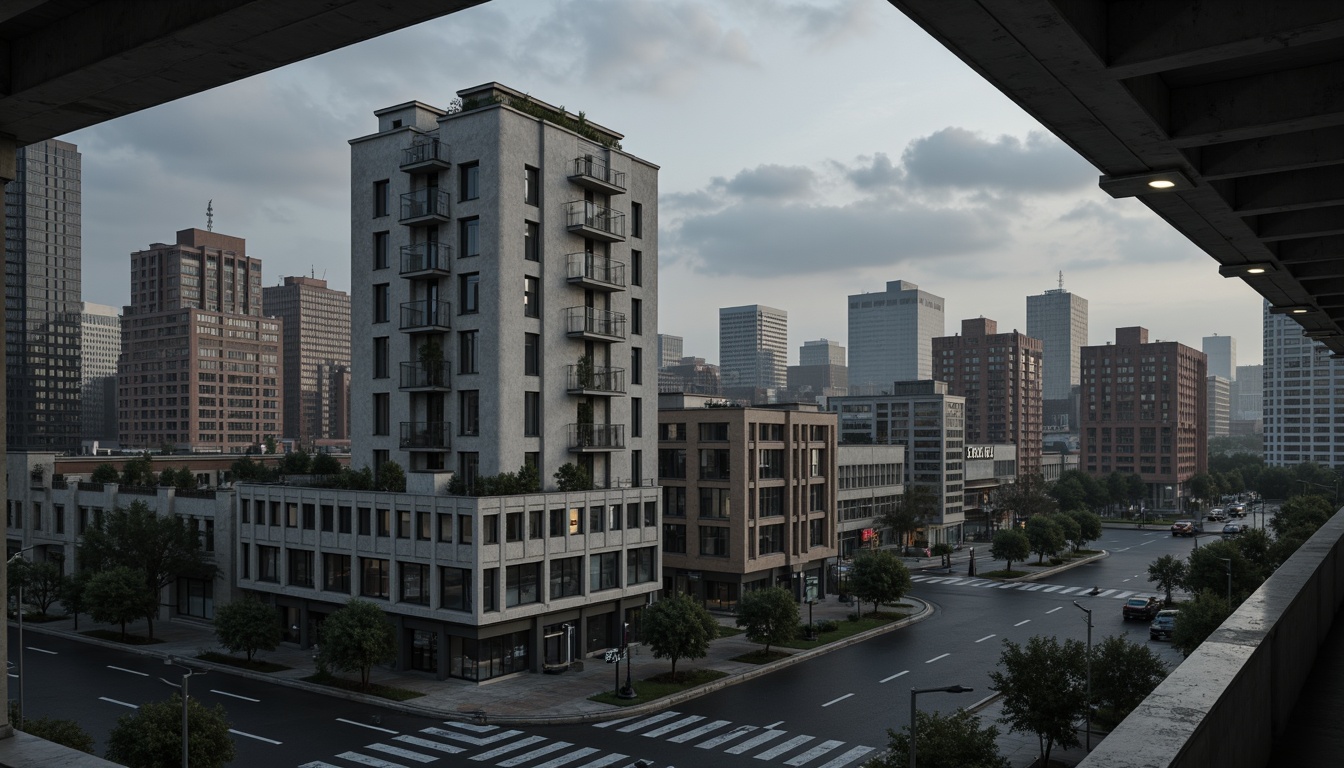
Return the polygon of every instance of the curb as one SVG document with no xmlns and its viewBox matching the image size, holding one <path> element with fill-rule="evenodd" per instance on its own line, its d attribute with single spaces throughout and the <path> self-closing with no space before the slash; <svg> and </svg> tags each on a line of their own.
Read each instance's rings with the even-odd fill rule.
<svg viewBox="0 0 1344 768">
<path fill-rule="evenodd" d="M 1031 573 L 1025 576 L 1006 578 L 1000 580 L 1008 583 L 1021 582 L 1030 582 L 1100 560 L 1109 556 L 1109 551 L 1101 550 L 1100 552 L 1082 559 L 1063 564 L 1041 571 Z"/>
</svg>

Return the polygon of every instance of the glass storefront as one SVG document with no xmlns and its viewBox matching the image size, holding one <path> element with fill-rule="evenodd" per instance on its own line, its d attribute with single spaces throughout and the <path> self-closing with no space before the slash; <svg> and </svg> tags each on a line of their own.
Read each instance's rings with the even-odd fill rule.
<svg viewBox="0 0 1344 768">
<path fill-rule="evenodd" d="M 438 637 L 436 632 L 423 630 L 412 630 L 410 658 L 410 667 L 414 670 L 434 673 L 438 671 L 437 653 L 438 649 Z"/>
<path fill-rule="evenodd" d="M 520 631 L 492 638 L 478 640 L 458 637 L 450 637 L 450 657 L 449 676 L 469 680 L 483 680 L 523 671 L 529 671 L 531 651 L 528 631 Z"/>
<path fill-rule="evenodd" d="M 214 604 L 213 581 L 200 579 L 180 578 L 177 585 L 177 611 L 181 615 L 210 620 L 214 619 Z"/>
</svg>

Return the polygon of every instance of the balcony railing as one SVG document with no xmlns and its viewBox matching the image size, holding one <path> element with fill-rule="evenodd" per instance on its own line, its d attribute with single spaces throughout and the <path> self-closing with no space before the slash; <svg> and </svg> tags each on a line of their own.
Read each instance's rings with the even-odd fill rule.
<svg viewBox="0 0 1344 768">
<path fill-rule="evenodd" d="M 610 242 L 625 241 L 625 214 L 589 201 L 579 200 L 566 203 L 567 217 L 567 227 L 569 231 L 589 238 Z"/>
<path fill-rule="evenodd" d="M 624 431 L 624 425 L 606 424 L 569 424 L 568 429 L 570 450 L 575 452 L 604 451 L 616 450 L 625 448 Z"/>
<path fill-rule="evenodd" d="M 435 332 L 450 330 L 451 303 L 443 302 L 427 300 L 421 300 L 400 304 L 400 330 L 410 332 Z"/>
<path fill-rule="evenodd" d="M 446 276 L 450 275 L 451 253 L 450 246 L 437 242 L 422 242 L 400 247 L 400 273 L 402 277 L 412 278 L 426 276 Z"/>
<path fill-rule="evenodd" d="M 450 220 L 449 213 L 449 196 L 447 192 L 434 187 L 429 187 L 400 195 L 401 205 L 399 221 L 403 224 L 414 225 L 432 222 L 444 223 Z"/>
<path fill-rule="evenodd" d="M 451 426 L 450 422 L 400 422 L 400 448 L 412 450 L 433 451 L 448 451 L 451 446 L 450 442 Z"/>
<path fill-rule="evenodd" d="M 600 366 L 585 366 L 573 365 L 568 367 L 568 391 L 572 393 L 593 393 L 622 394 L 626 392 L 625 379 L 625 369 Z"/>
<path fill-rule="evenodd" d="M 447 391 L 451 390 L 450 363 L 445 361 L 437 364 L 418 362 L 404 362 L 400 364 L 400 390 Z"/>
<path fill-rule="evenodd" d="M 436 172 L 450 167 L 448 147 L 437 139 L 428 139 L 422 138 L 417 140 L 410 146 L 404 149 L 400 166 L 402 170 L 409 173 L 426 172 Z"/>
<path fill-rule="evenodd" d="M 587 252 L 567 254 L 567 274 L 568 282 L 602 290 L 618 290 L 626 287 L 625 264 L 601 255 Z"/>
<path fill-rule="evenodd" d="M 589 156 L 574 159 L 573 170 L 569 178 L 572 182 L 589 189 L 607 194 L 619 194 L 626 191 L 626 173 L 613 170 L 605 161 Z"/>
<path fill-rule="evenodd" d="M 621 313 L 584 306 L 567 308 L 567 334 L 573 337 L 590 338 L 594 340 L 617 341 L 626 339 L 626 316 Z"/>
</svg>

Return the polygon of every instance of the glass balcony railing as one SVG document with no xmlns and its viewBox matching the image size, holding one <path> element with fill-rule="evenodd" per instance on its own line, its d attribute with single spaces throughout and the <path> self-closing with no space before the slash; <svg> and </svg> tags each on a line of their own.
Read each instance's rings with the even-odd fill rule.
<svg viewBox="0 0 1344 768">
<path fill-rule="evenodd" d="M 446 275 L 450 273 L 451 249 L 448 245 L 436 242 L 421 242 L 400 247 L 400 275 L 405 276 L 427 275 L 431 274 Z"/>
<path fill-rule="evenodd" d="M 448 147 L 437 139 L 422 138 L 416 140 L 412 145 L 404 149 L 400 166 L 402 170 L 407 172 L 428 171 L 436 172 L 450 167 Z"/>
<path fill-rule="evenodd" d="M 624 432 L 624 425 L 602 424 L 569 424 L 568 428 L 570 449 L 575 451 L 604 450 L 617 450 L 625 447 Z"/>
<path fill-rule="evenodd" d="M 447 192 L 434 187 L 429 187 L 400 195 L 401 204 L 399 221 L 407 225 L 426 221 L 436 221 L 445 222 L 449 220 L 449 196 Z"/>
<path fill-rule="evenodd" d="M 436 421 L 432 422 L 400 422 L 400 447 L 404 449 L 417 450 L 431 450 L 435 451 L 448 450 L 451 446 L 450 440 L 451 426 L 450 422 Z"/>
<path fill-rule="evenodd" d="M 404 390 L 434 390 L 445 391 L 450 389 L 450 365 L 447 361 L 439 363 L 406 362 L 400 363 L 400 388 Z"/>
<path fill-rule="evenodd" d="M 446 330 L 450 329 L 451 307 L 450 302 L 443 302 L 426 300 L 401 303 L 400 329 L 404 331 L 429 330 Z"/>
<path fill-rule="evenodd" d="M 567 308 L 567 333 L 572 336 L 581 337 L 591 337 L 610 340 L 622 340 L 626 338 L 626 316 L 622 313 L 599 309 L 592 307 L 581 306 Z"/>
<path fill-rule="evenodd" d="M 595 253 L 585 252 L 567 254 L 567 276 L 569 282 L 601 288 L 622 288 L 626 287 L 625 264 Z"/>
<path fill-rule="evenodd" d="M 625 379 L 625 370 L 621 368 L 598 366 L 573 365 L 568 367 L 568 392 L 598 392 L 620 394 L 626 392 Z"/>
</svg>

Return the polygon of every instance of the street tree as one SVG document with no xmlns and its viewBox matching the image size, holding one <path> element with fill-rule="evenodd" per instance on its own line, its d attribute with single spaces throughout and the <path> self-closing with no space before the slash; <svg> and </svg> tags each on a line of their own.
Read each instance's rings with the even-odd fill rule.
<svg viewBox="0 0 1344 768">
<path fill-rule="evenodd" d="M 1300 495 L 1286 500 L 1280 505 L 1279 512 L 1268 523 L 1278 537 L 1294 528 L 1310 528 L 1313 532 L 1326 522 L 1335 511 L 1328 498 L 1317 495 Z"/>
<path fill-rule="evenodd" d="M 738 607 L 737 626 L 744 628 L 746 638 L 751 641 L 764 644 L 764 650 L 768 655 L 771 644 L 778 644 L 791 639 L 796 635 L 800 619 L 798 605 L 791 593 L 782 587 L 772 587 L 748 592 L 742 595 Z"/>
<path fill-rule="evenodd" d="M 1126 503 L 1129 497 L 1126 480 L 1124 475 L 1118 472 L 1113 471 L 1106 477 L 1106 490 L 1108 502 L 1112 505 L 1117 505 Z"/>
<path fill-rule="evenodd" d="M 1188 592 L 1195 594 L 1206 590 L 1217 594 L 1228 595 L 1228 564 L 1223 560 L 1230 560 L 1233 608 L 1258 588 L 1264 579 L 1264 575 L 1243 556 L 1241 550 L 1231 541 L 1216 541 L 1192 551 L 1187 558 L 1187 569 L 1184 585 Z"/>
<path fill-rule="evenodd" d="M 111 463 L 104 463 L 97 466 L 91 474 L 90 481 L 94 483 L 99 483 L 103 484 L 119 482 L 120 474 L 116 468 Z"/>
<path fill-rule="evenodd" d="M 1059 507 L 1047 491 L 1047 486 L 1041 474 L 1027 474 L 1021 476 L 1016 482 L 1001 489 L 996 497 L 998 507 L 1010 513 L 1013 520 L 1024 520 L 1036 515 L 1054 511 Z"/>
<path fill-rule="evenodd" d="M 1059 525 L 1047 515 L 1036 515 L 1028 520 L 1025 530 L 1026 535 L 1030 543 L 1031 552 L 1038 555 L 1038 564 L 1043 563 L 1046 556 L 1053 556 L 1060 552 L 1065 546 L 1065 534 Z"/>
<path fill-rule="evenodd" d="M 1007 561 L 1007 570 L 1011 572 L 1013 562 L 1025 560 L 1031 553 L 1031 546 L 1030 541 L 1026 534 L 1020 530 L 1001 530 L 996 533 L 991 543 L 990 552 L 991 557 Z"/>
<path fill-rule="evenodd" d="M 46 616 L 51 606 L 58 601 L 63 576 L 61 566 L 51 561 L 43 561 L 29 564 L 25 575 L 23 592 L 24 602 L 36 606 L 42 616 Z"/>
<path fill-rule="evenodd" d="M 1184 585 L 1188 568 L 1186 562 L 1173 555 L 1168 554 L 1160 557 L 1150 564 L 1148 568 L 1148 581 L 1157 583 L 1158 587 L 1165 592 L 1165 605 L 1170 606 L 1173 601 L 1172 593 L 1174 589 Z"/>
<path fill-rule="evenodd" d="M 346 672 L 358 671 L 361 687 L 367 689 L 372 666 L 396 658 L 395 629 L 378 606 L 369 601 L 353 598 L 327 618 L 321 626 L 319 650 L 316 659 L 320 670 L 334 669 Z"/>
<path fill-rule="evenodd" d="M 328 453 L 320 452 L 313 457 L 310 468 L 310 472 L 315 475 L 332 475 L 337 474 L 341 471 L 341 466 L 339 462 L 335 457 Z"/>
<path fill-rule="evenodd" d="M 675 682 L 677 662 L 681 659 L 699 659 L 707 655 L 710 642 L 719 636 L 719 624 L 704 606 L 685 593 L 675 593 L 658 600 L 646 609 L 642 621 L 642 636 L 649 645 L 655 658 L 671 660 L 671 676 Z"/>
<path fill-rule="evenodd" d="M 907 485 L 904 494 L 900 496 L 877 517 L 878 526 L 891 531 L 896 541 L 901 545 L 903 550 L 908 546 L 910 538 L 925 522 L 937 513 L 939 501 L 937 494 L 925 485 Z"/>
<path fill-rule="evenodd" d="M 1077 535 L 1070 540 L 1076 552 L 1085 547 L 1088 543 L 1099 540 L 1102 534 L 1102 522 L 1100 516 L 1094 512 L 1085 510 L 1074 510 L 1067 513 L 1078 525 L 1079 529 Z"/>
<path fill-rule="evenodd" d="M 1282 467 L 1265 467 L 1258 475 L 1255 482 L 1254 488 L 1264 499 L 1287 499 L 1293 489 L 1293 476 L 1289 469 Z"/>
<path fill-rule="evenodd" d="M 964 709 L 958 709 L 950 714 L 920 711 L 916 713 L 916 738 L 919 768 L 1009 768 L 1010 763 L 999 751 L 997 741 L 999 730 L 993 724 L 982 727 L 978 716 Z M 905 726 L 899 732 L 888 729 L 888 749 L 883 755 L 866 764 L 866 768 L 907 768 L 909 749 L 909 727 Z"/>
<path fill-rule="evenodd" d="M 1190 478 L 1189 485 L 1190 491 L 1193 498 L 1207 501 L 1216 497 L 1216 483 L 1213 476 L 1208 473 L 1197 473 Z"/>
<path fill-rule="evenodd" d="M 850 576 L 850 590 L 860 603 L 873 602 L 875 615 L 882 603 L 895 603 L 911 589 L 912 583 L 908 569 L 894 554 L 886 550 L 864 550 L 855 554 Z"/>
<path fill-rule="evenodd" d="M 1176 621 L 1172 636 L 1172 645 L 1187 657 L 1231 615 L 1231 609 L 1222 592 L 1205 591 L 1198 594 L 1183 606 Z"/>
<path fill-rule="evenodd" d="M 1086 648 L 1082 642 L 1070 638 L 1060 643 L 1055 637 L 1033 636 L 1024 646 L 1005 639 L 997 670 L 990 672 L 991 689 L 1003 695 L 1003 713 L 1001 720 L 1013 731 L 1036 734 L 1040 749 L 1040 764 L 1049 766 L 1051 750 L 1057 745 L 1065 749 L 1079 744 L 1075 723 L 1087 707 L 1086 680 Z"/>
<path fill-rule="evenodd" d="M 1087 494 L 1080 480 L 1075 477 L 1070 476 L 1061 478 L 1050 486 L 1048 490 L 1049 495 L 1056 501 L 1059 509 L 1067 511 L 1084 508 L 1087 502 Z"/>
<path fill-rule="evenodd" d="M 1123 473 L 1127 489 L 1127 496 L 1131 503 L 1140 503 L 1147 493 L 1147 486 L 1139 474 L 1130 472 L 1132 473 Z"/>
<path fill-rule="evenodd" d="M 282 631 L 274 609 L 254 597 L 247 597 L 242 599 L 234 600 L 216 609 L 215 616 L 216 635 L 221 645 L 232 653 L 244 652 L 249 663 L 258 650 L 273 651 L 282 638 Z"/>
<path fill-rule="evenodd" d="M 75 750 L 94 755 L 95 741 L 75 720 L 43 717 L 38 719 L 27 718 L 23 720 L 22 732 Z M 11 700 L 11 723 L 17 723 L 17 702 Z"/>
<path fill-rule="evenodd" d="M 1262 579 L 1267 578 L 1277 567 L 1280 563 L 1273 561 L 1272 550 L 1274 542 L 1264 530 L 1259 528 L 1249 528 L 1242 531 L 1232 542 L 1251 566 L 1260 572 Z"/>
<path fill-rule="evenodd" d="M 1060 548 L 1060 553 L 1074 544 L 1081 536 L 1081 524 L 1070 514 L 1062 511 L 1049 514 L 1047 518 L 1058 526 L 1063 537 L 1063 544 Z M 1074 545 L 1074 549 L 1079 548 Z"/>
<path fill-rule="evenodd" d="M 146 610 L 147 629 L 150 640 L 154 637 L 154 620 L 157 609 L 157 597 L 164 588 L 182 578 L 213 579 L 216 569 L 203 549 L 196 529 L 177 515 L 159 516 L 142 501 L 137 500 L 125 509 L 119 507 L 104 515 L 100 522 L 86 530 L 76 552 L 78 566 L 82 569 L 96 571 L 123 565 L 140 575 L 146 587 L 156 599 Z"/>
<path fill-rule="evenodd" d="M 135 768 L 172 768 L 182 764 L 182 702 L 180 694 L 174 693 L 172 699 L 143 703 L 135 713 L 121 715 L 108 737 L 106 759 Z M 229 731 L 231 725 L 221 704 L 209 709 L 196 698 L 189 698 L 187 707 L 188 761 L 192 768 L 223 768 L 234 760 L 235 746 Z"/>
<path fill-rule="evenodd" d="M 74 619 L 74 630 L 78 632 L 78 622 L 79 614 L 86 611 L 88 603 L 85 596 L 88 583 L 92 575 L 89 571 L 77 571 L 64 577 L 61 584 L 59 599 L 62 606 Z"/>
<path fill-rule="evenodd" d="M 97 572 L 90 578 L 83 596 L 89 607 L 88 611 L 94 620 L 102 623 L 119 624 L 121 628 L 121 640 L 125 641 L 127 624 L 157 608 L 157 593 L 148 590 L 141 575 L 124 565 Z"/>
<path fill-rule="evenodd" d="M 1105 720 L 1112 723 L 1119 723 L 1146 698 L 1168 674 L 1167 666 L 1158 655 L 1145 645 L 1132 642 L 1123 636 L 1108 636 L 1093 648 L 1092 681 L 1093 704 Z"/>
</svg>

